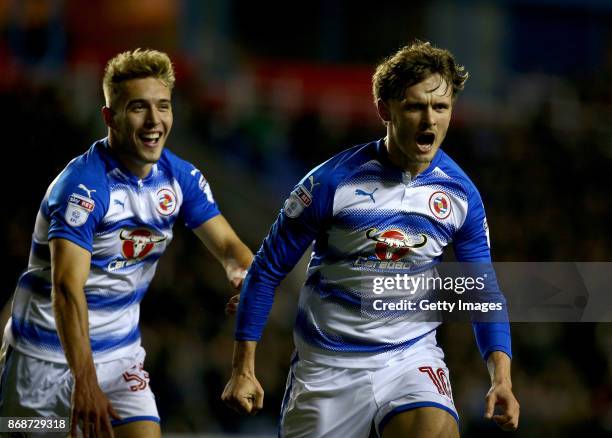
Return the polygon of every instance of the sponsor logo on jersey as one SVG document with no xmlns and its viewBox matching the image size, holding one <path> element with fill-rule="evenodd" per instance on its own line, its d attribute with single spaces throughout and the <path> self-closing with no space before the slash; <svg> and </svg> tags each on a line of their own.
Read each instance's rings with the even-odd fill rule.
<svg viewBox="0 0 612 438">
<path fill-rule="evenodd" d="M 451 211 L 451 204 L 449 196 L 445 193 L 441 191 L 435 191 L 430 197 L 429 202 L 429 206 L 430 210 L 435 217 L 439 219 L 446 219 L 450 215 Z"/>
<path fill-rule="evenodd" d="M 289 197 L 285 202 L 284 207 L 284 211 L 287 216 L 291 218 L 296 218 L 303 212 L 304 208 L 309 207 L 312 203 L 313 197 L 310 191 L 301 183 L 297 188 L 292 191 Z M 311 179 L 311 188 L 318 184 Z"/>
<path fill-rule="evenodd" d="M 157 203 L 156 208 L 158 212 L 162 215 L 167 216 L 172 214 L 176 209 L 177 204 L 176 197 L 175 193 L 171 189 L 167 188 L 161 188 L 157 193 Z"/>
<path fill-rule="evenodd" d="M 398 229 L 391 229 L 378 233 L 377 228 L 371 228 L 366 231 L 366 237 L 376 242 L 375 250 L 375 254 L 379 261 L 392 261 L 396 262 L 404 257 L 409 253 L 410 249 L 421 248 L 427 243 L 427 236 L 424 234 L 419 234 L 419 240 L 408 237 L 404 232 Z"/>
<path fill-rule="evenodd" d="M 312 201 L 312 196 L 308 190 L 302 185 L 299 185 L 295 191 L 295 193 L 298 198 L 305 207 L 307 207 L 311 205 Z"/>
<path fill-rule="evenodd" d="M 485 232 L 487 240 L 487 244 L 490 249 L 490 240 L 489 229 L 488 224 L 486 216 L 483 220 L 483 229 Z"/>
<path fill-rule="evenodd" d="M 77 193 L 72 193 L 69 197 L 64 217 L 68 225 L 75 227 L 83 225 L 87 221 L 89 214 L 95 209 L 95 203 L 93 199 L 84 196 Z"/>
<path fill-rule="evenodd" d="M 409 271 L 415 267 L 415 263 L 411 261 L 407 260 L 392 261 L 392 260 L 385 261 L 377 260 L 371 260 L 366 257 L 359 256 L 356 260 L 353 265 L 355 268 L 366 269 L 364 270 L 378 269 L 400 271 Z"/>
<path fill-rule="evenodd" d="M 132 265 L 139 262 L 151 253 L 156 244 L 166 240 L 166 236 L 154 234 L 151 230 L 144 228 L 129 230 L 121 229 L 119 236 L 122 242 L 122 254 L 125 260 L 115 260 L 109 263 L 108 268 L 111 271 Z"/>
</svg>

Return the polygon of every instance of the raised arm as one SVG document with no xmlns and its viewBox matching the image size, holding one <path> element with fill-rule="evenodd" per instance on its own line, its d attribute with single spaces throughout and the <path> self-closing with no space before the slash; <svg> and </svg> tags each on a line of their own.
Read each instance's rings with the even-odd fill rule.
<svg viewBox="0 0 612 438">
<path fill-rule="evenodd" d="M 57 238 L 50 241 L 52 280 L 52 300 L 58 334 L 74 379 L 71 416 L 72 420 L 71 433 L 76 437 L 76 429 L 79 424 L 86 435 L 93 427 L 98 437 L 103 430 L 112 437 L 111 417 L 119 419 L 106 396 L 99 387 L 90 343 L 89 332 L 88 310 L 84 288 L 89 273 L 91 256 L 90 252 L 66 239 Z"/>
</svg>

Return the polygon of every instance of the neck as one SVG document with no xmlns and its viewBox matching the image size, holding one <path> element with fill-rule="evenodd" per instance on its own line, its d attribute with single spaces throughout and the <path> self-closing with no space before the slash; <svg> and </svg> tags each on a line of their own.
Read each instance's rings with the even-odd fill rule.
<svg viewBox="0 0 612 438">
<path fill-rule="evenodd" d="M 133 175 L 141 179 L 145 178 L 150 174 L 153 164 L 139 161 L 138 159 L 130 156 L 120 144 L 117 138 L 110 131 L 108 137 L 109 146 L 112 152 L 123 166 Z"/>
<path fill-rule="evenodd" d="M 399 148 L 394 145 L 390 145 L 388 135 L 385 139 L 385 146 L 389 160 L 396 166 L 410 173 L 411 177 L 413 178 L 428 168 L 432 161 L 417 161 L 411 159 L 400 151 Z"/>
</svg>

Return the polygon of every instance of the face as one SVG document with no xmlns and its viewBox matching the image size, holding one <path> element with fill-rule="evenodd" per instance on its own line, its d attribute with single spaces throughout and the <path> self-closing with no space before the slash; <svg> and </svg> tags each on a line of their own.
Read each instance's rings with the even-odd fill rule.
<svg viewBox="0 0 612 438">
<path fill-rule="evenodd" d="M 427 168 L 443 141 L 449 126 L 452 110 L 452 87 L 438 74 L 433 74 L 422 81 L 407 88 L 403 99 L 390 99 L 387 103 L 379 101 L 378 108 L 379 114 L 387 126 L 386 146 L 392 162 L 402 168 L 410 171 L 414 176 Z"/>
<path fill-rule="evenodd" d="M 121 84 L 121 92 L 110 108 L 104 107 L 103 112 L 105 121 L 109 129 L 109 135 L 110 145 L 117 154 L 124 165 L 134 174 L 142 178 L 147 176 L 151 169 L 152 165 L 158 161 L 172 126 L 173 120 L 171 101 L 171 90 L 160 79 L 152 78 L 147 78 L 127 80 Z"/>
</svg>

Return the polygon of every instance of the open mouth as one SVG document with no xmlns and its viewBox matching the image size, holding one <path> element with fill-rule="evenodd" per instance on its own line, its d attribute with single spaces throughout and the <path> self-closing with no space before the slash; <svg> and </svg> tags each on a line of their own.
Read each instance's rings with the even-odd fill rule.
<svg viewBox="0 0 612 438">
<path fill-rule="evenodd" d="M 155 147 L 158 145 L 161 138 L 161 133 L 157 132 L 155 133 L 149 133 L 141 134 L 140 133 L 139 138 L 146 146 L 151 147 Z"/>
<path fill-rule="evenodd" d="M 417 145 L 421 151 L 426 152 L 430 150 L 433 146 L 435 139 L 435 134 L 431 133 L 421 133 L 416 136 L 416 141 Z"/>
</svg>

